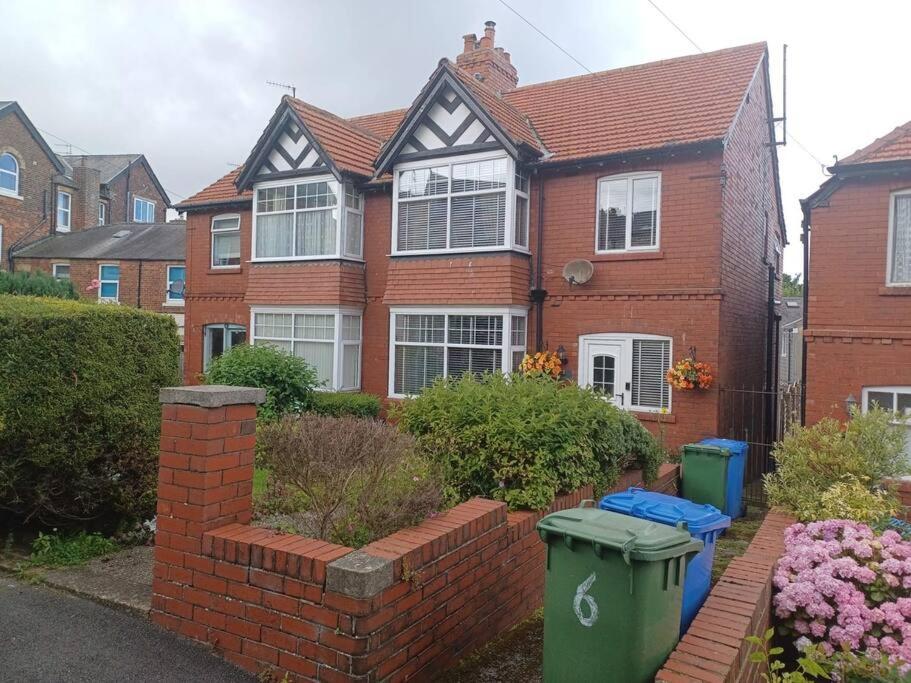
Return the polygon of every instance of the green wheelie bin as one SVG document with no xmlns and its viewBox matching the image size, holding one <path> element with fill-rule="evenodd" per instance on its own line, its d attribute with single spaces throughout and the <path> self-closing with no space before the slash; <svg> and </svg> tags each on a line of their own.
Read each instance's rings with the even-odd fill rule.
<svg viewBox="0 0 911 683">
<path fill-rule="evenodd" d="M 652 680 L 675 646 L 679 636 L 684 579 L 687 560 L 703 549 L 703 542 L 692 537 L 682 524 L 674 527 L 591 507 L 594 501 L 583 501 L 582 506 L 550 514 L 538 522 L 537 529 L 547 548 L 544 608 L 544 683 L 583 682 L 644 683 Z"/>
</svg>

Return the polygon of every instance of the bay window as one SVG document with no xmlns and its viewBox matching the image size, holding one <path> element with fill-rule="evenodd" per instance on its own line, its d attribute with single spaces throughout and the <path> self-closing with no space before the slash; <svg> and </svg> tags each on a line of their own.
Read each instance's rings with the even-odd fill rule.
<svg viewBox="0 0 911 683">
<path fill-rule="evenodd" d="M 405 396 L 418 393 L 440 377 L 457 377 L 465 373 L 508 372 L 516 368 L 525 352 L 526 312 L 522 309 L 428 309 L 420 307 L 393 308 L 391 319 L 391 341 L 389 393 L 394 396 Z"/>
<path fill-rule="evenodd" d="M 316 307 L 291 308 L 283 307 L 266 308 L 254 307 L 252 315 L 253 343 L 270 345 L 305 360 L 316 371 L 318 380 L 324 388 L 336 390 L 354 390 L 360 388 L 361 348 L 361 312 L 356 309 Z"/>
<path fill-rule="evenodd" d="M 258 185 L 254 204 L 253 259 L 261 261 L 296 260 L 336 258 L 361 259 L 363 239 L 363 197 L 349 185 L 344 186 L 344 207 L 340 206 L 342 201 L 340 184 L 333 177 L 322 176 L 302 181 L 272 181 Z"/>
<path fill-rule="evenodd" d="M 892 285 L 911 285 L 911 189 L 892 194 L 892 204 L 890 208 L 889 251 L 888 273 L 887 284 Z"/>
<path fill-rule="evenodd" d="M 449 159 L 404 163 L 396 167 L 394 175 L 393 254 L 477 251 L 517 248 L 523 250 L 528 248 L 528 177 L 517 172 L 514 160 L 497 152 L 497 155 L 473 155 Z"/>
<path fill-rule="evenodd" d="M 660 173 L 648 172 L 612 176 L 600 179 L 598 185 L 598 206 L 596 224 L 596 253 L 604 253 L 657 249 L 659 242 L 660 218 Z"/>
</svg>

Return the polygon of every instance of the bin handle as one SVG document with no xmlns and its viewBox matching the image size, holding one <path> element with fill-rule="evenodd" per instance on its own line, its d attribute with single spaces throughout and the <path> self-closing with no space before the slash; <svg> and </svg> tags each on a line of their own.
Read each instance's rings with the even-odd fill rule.
<svg viewBox="0 0 911 683">
<path fill-rule="evenodd" d="M 596 501 L 592 499 L 583 499 L 578 506 L 580 508 L 594 508 L 596 505 Z"/>
<path fill-rule="evenodd" d="M 629 529 L 624 530 L 630 535 L 629 539 L 621 545 L 620 550 L 625 563 L 631 566 L 630 557 L 631 549 L 638 537 Z"/>
</svg>

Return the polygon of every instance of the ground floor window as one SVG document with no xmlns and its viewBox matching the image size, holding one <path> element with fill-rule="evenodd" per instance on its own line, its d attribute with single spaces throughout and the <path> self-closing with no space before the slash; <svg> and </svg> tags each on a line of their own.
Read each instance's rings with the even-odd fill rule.
<svg viewBox="0 0 911 683">
<path fill-rule="evenodd" d="M 579 340 L 579 367 L 578 380 L 580 385 L 590 387 L 599 392 L 616 405 L 636 411 L 653 412 L 669 411 L 671 407 L 671 388 L 664 378 L 670 366 L 672 340 L 668 337 L 607 333 L 581 336 Z"/>
<path fill-rule="evenodd" d="M 234 346 L 242 344 L 246 341 L 246 328 L 242 325 L 228 323 L 208 324 L 204 329 L 204 358 L 203 369 L 207 370 L 211 361 L 218 357 Z"/>
<path fill-rule="evenodd" d="M 880 387 L 867 387 L 863 389 L 863 401 L 862 406 L 864 413 L 875 405 L 885 410 L 895 413 L 896 418 L 895 423 L 898 427 L 905 430 L 905 452 L 911 460 L 911 386 L 882 386 Z"/>
<path fill-rule="evenodd" d="M 56 263 L 52 265 L 53 277 L 56 279 L 70 279 L 70 264 Z"/>
<path fill-rule="evenodd" d="M 362 313 L 357 309 L 312 307 L 297 308 L 254 308 L 252 314 L 253 344 L 268 344 L 302 358 L 316 370 L 318 378 L 326 389 L 341 390 L 355 390 L 360 388 L 361 361 Z"/>
<path fill-rule="evenodd" d="M 501 308 L 493 309 L 432 309 L 414 307 L 392 309 L 390 334 L 391 344 L 389 394 L 395 396 L 404 396 L 416 394 L 442 376 L 456 377 L 466 372 L 479 373 L 487 371 L 509 372 L 517 368 L 525 352 L 526 340 L 526 311 L 522 309 Z"/>
</svg>

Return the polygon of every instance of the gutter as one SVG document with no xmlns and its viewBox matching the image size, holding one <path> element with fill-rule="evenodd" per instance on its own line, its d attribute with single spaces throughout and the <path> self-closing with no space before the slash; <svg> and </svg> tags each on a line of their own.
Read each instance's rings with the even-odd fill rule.
<svg viewBox="0 0 911 683">
<path fill-rule="evenodd" d="M 811 207 L 808 200 L 801 200 L 801 206 L 803 217 L 801 223 L 802 230 L 801 239 L 803 246 L 803 271 L 804 275 L 803 292 L 803 307 L 801 343 L 802 347 L 801 370 L 801 383 L 802 389 L 801 394 L 800 421 L 801 425 L 805 425 L 806 419 L 807 373 L 807 349 L 806 332 L 808 328 L 808 299 L 810 283 L 809 263 Z"/>
<path fill-rule="evenodd" d="M 535 308 L 535 349 L 540 352 L 544 350 L 543 315 L 544 303 L 547 293 L 543 286 L 543 247 L 545 192 L 544 175 L 536 170 L 535 174 L 538 179 L 537 231 L 536 240 L 535 269 L 535 279 L 534 286 L 530 292 Z"/>
</svg>

